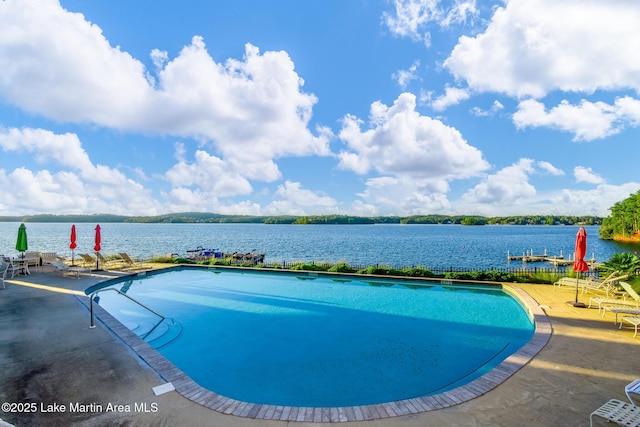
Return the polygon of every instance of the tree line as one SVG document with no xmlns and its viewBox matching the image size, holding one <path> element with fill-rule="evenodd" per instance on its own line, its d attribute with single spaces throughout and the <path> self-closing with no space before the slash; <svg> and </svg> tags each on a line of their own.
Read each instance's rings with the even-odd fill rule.
<svg viewBox="0 0 640 427">
<path fill-rule="evenodd" d="M 22 216 L 0 216 L 0 222 L 46 222 L 103 223 L 117 222 L 132 223 L 252 223 L 275 224 L 446 224 L 477 225 L 496 224 L 507 225 L 598 225 L 602 224 L 602 218 L 593 216 L 564 216 L 542 215 L 495 217 L 488 217 L 468 215 L 437 215 L 391 216 L 373 216 L 365 217 L 345 215 L 332 215 L 298 216 L 288 215 L 270 216 L 229 215 L 201 212 L 187 212 L 166 214 L 154 216 L 126 216 L 105 214 L 83 215 L 58 215 L 46 214 Z M 636 227 L 632 230 L 638 230 L 638 217 L 628 223 L 624 222 L 625 226 Z M 619 210 L 615 208 L 616 215 Z"/>
<path fill-rule="evenodd" d="M 610 240 L 622 237 L 625 238 L 632 238 L 640 235 L 640 190 L 638 192 L 621 201 L 616 203 L 610 209 L 611 215 L 603 219 L 602 225 L 599 232 L 601 239 Z"/>
</svg>

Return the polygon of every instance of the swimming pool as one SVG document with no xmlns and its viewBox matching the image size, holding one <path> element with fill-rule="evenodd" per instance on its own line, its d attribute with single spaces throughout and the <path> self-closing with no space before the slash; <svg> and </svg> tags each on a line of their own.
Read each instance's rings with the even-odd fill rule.
<svg viewBox="0 0 640 427">
<path fill-rule="evenodd" d="M 233 271 L 189 268 L 129 279 L 114 286 L 163 315 L 173 319 L 180 328 L 171 325 L 152 331 L 147 338 L 158 351 L 203 387 L 237 400 L 268 405 L 308 407 L 338 407 L 375 404 L 438 394 L 470 382 L 486 373 L 528 342 L 533 335 L 534 323 L 519 302 L 498 288 L 444 284 L 420 284 L 410 281 L 397 281 L 307 274 L 276 274 L 252 271 Z M 115 293 L 101 291 L 98 304 L 139 335 L 144 335 L 158 323 L 158 318 Z"/>
</svg>

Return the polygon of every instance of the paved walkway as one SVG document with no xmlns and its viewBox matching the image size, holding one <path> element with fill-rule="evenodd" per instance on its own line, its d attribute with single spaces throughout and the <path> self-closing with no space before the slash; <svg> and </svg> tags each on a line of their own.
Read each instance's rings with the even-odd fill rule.
<svg viewBox="0 0 640 427">
<path fill-rule="evenodd" d="M 63 278 L 52 274 L 36 273 L 7 283 L 7 290 L 0 290 L 0 403 L 15 404 L 0 413 L 0 419 L 15 426 L 255 426 L 321 426 L 330 424 L 257 420 L 231 416 L 212 411 L 185 398 L 174 391 L 156 396 L 151 389 L 165 382 L 126 345 L 99 321 L 94 329 L 89 328 L 89 312 L 78 296 L 86 287 L 118 274 L 106 271 L 97 277 Z M 347 423 L 348 427 L 477 426 L 582 426 L 589 424 L 589 413 L 611 398 L 626 399 L 623 386 L 640 376 L 640 338 L 634 339 L 632 330 L 619 330 L 613 324 L 613 314 L 601 319 L 596 309 L 581 309 L 565 304 L 575 296 L 570 289 L 553 290 L 550 285 L 521 285 L 523 289 L 539 303 L 550 318 L 554 332 L 548 344 L 534 359 L 501 385 L 484 395 L 460 405 L 424 413 L 379 420 Z"/>
</svg>

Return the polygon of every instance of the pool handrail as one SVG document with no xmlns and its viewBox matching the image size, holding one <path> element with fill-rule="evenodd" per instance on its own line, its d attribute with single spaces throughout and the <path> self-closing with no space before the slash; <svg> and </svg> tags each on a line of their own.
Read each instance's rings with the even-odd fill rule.
<svg viewBox="0 0 640 427">
<path fill-rule="evenodd" d="M 106 288 L 99 289 L 90 294 L 89 299 L 90 297 L 90 328 L 95 328 L 94 320 L 93 307 L 93 301 L 95 296 L 100 292 L 105 291 L 110 291 L 108 290 L 114 291 L 123 296 L 154 314 L 159 317 L 163 320 L 167 318 L 166 317 L 158 313 L 144 304 L 131 297 L 125 293 L 116 288 L 110 287 Z"/>
</svg>

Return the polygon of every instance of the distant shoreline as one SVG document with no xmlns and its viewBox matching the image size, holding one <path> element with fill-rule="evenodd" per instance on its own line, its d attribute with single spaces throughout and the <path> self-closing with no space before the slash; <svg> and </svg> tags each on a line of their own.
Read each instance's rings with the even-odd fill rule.
<svg viewBox="0 0 640 427">
<path fill-rule="evenodd" d="M 156 216 L 127 216 L 104 214 L 78 215 L 60 215 L 46 214 L 15 216 L 0 216 L 0 222 L 53 223 L 242 223 L 320 225 L 362 225 L 385 224 L 433 224 L 488 225 L 602 225 L 602 218 L 594 216 L 538 215 L 495 217 L 486 217 L 474 215 L 424 215 L 402 216 L 376 216 L 366 217 L 343 215 L 329 215 L 295 216 L 291 215 L 269 216 L 228 215 L 210 213 L 186 212 L 160 215 Z"/>
<path fill-rule="evenodd" d="M 626 243 L 640 243 L 640 234 L 636 234 L 631 236 L 618 235 L 614 235 L 612 239 L 614 241 Z"/>
</svg>

